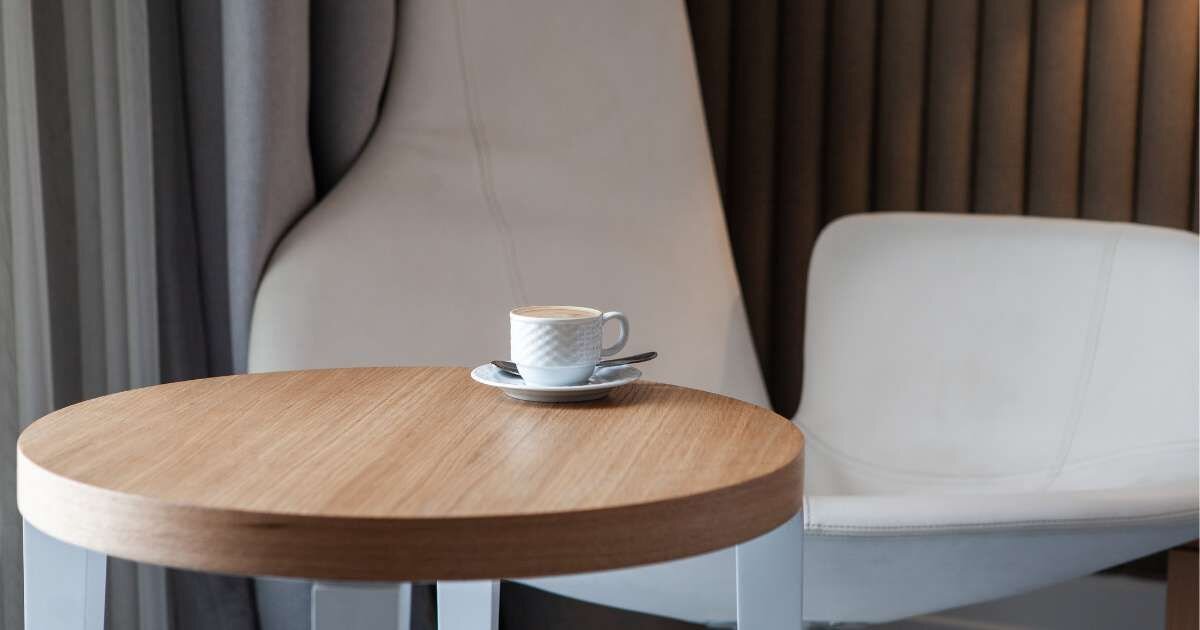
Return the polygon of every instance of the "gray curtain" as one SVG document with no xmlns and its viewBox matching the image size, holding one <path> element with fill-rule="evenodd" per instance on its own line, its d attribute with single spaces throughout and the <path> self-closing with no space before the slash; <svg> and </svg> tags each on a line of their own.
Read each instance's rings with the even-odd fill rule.
<svg viewBox="0 0 1200 630">
<path fill-rule="evenodd" d="M 155 126 L 171 133 L 171 146 L 186 146 L 178 165 L 180 175 L 162 188 L 163 208 L 175 206 L 159 223 L 160 309 L 166 314 L 161 342 L 164 381 L 245 371 L 251 307 L 259 275 L 275 243 L 291 224 L 339 179 L 361 151 L 377 117 L 393 43 L 395 6 L 393 0 L 285 2 L 278 0 L 184 1 L 151 4 L 151 14 L 165 27 L 157 81 L 165 102 L 176 103 Z M 257 600 L 250 580 L 181 571 L 168 572 L 176 629 L 227 628 L 289 628 L 308 623 L 307 585 L 297 582 L 266 581 Z"/>
<path fill-rule="evenodd" d="M 0 339 L 0 630 L 21 628 L 20 523 L 14 501 L 14 444 L 20 428 L 52 409 L 83 399 L 130 387 L 244 371 L 254 290 L 271 249 L 286 229 L 342 176 L 360 151 L 374 125 L 391 56 L 395 0 L 223 0 L 6 0 L 0 17 Z M 257 628 L 259 623 L 253 585 L 248 579 L 169 570 L 110 560 L 108 619 L 111 628 Z"/>
</svg>

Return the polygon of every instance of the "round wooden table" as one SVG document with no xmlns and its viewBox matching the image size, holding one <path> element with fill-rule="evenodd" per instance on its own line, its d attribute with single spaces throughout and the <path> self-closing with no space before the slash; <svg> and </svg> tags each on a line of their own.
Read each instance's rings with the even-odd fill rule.
<svg viewBox="0 0 1200 630">
<path fill-rule="evenodd" d="M 218 377 L 138 389 L 86 401 L 54 412 L 28 427 L 18 441 L 18 505 L 27 523 L 53 538 L 96 552 L 152 564 L 223 573 L 384 582 L 479 580 L 490 587 L 485 613 L 494 617 L 496 579 L 594 571 L 671 560 L 744 543 L 795 519 L 802 501 L 803 437 L 795 426 L 770 411 L 726 397 L 659 383 L 636 383 L 592 403 L 542 404 L 517 401 L 471 380 L 462 368 L 351 368 Z"/>
</svg>

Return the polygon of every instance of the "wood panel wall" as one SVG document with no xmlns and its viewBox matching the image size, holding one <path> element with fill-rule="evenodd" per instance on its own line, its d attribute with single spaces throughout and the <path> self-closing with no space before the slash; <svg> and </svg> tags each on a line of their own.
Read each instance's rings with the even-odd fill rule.
<svg viewBox="0 0 1200 630">
<path fill-rule="evenodd" d="M 777 411 L 792 414 L 800 396 L 804 290 L 809 253 L 820 227 L 841 215 L 868 210 L 1003 213 L 1139 222 L 1196 231 L 1197 59 L 1197 1 L 1188 0 L 689 0 L 688 6 L 711 139 L 731 235 L 756 344 Z"/>
</svg>

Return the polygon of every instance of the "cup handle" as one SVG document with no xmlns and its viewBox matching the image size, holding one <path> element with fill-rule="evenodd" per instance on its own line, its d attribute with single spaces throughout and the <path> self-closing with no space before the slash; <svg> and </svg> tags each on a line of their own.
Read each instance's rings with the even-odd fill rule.
<svg viewBox="0 0 1200 630">
<path fill-rule="evenodd" d="M 612 312 L 605 312 L 601 317 L 601 324 L 602 328 L 608 321 L 613 319 L 617 320 L 619 327 L 618 339 L 611 347 L 601 349 L 601 356 L 604 357 L 610 356 L 622 350 L 626 344 L 630 327 L 629 321 L 623 313 L 614 311 Z"/>
</svg>

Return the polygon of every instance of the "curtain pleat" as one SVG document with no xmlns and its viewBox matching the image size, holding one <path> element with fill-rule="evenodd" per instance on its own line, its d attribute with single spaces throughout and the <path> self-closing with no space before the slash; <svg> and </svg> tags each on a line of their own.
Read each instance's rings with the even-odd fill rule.
<svg viewBox="0 0 1200 630">
<path fill-rule="evenodd" d="M 11 94 L 10 79 L 6 60 L 13 46 L 9 40 L 14 14 L 0 5 L 0 628 L 7 630 L 19 627 L 23 616 L 22 561 L 20 546 L 22 522 L 17 510 L 15 492 L 16 449 L 8 447 L 15 444 L 21 429 L 21 415 L 18 386 L 21 379 L 18 369 L 17 332 L 16 322 L 12 204 L 16 199 L 13 178 L 19 176 L 9 157 L 9 147 L 13 146 L 19 133 L 10 133 L 8 121 L 14 98 Z"/>
<path fill-rule="evenodd" d="M 72 153 L 71 169 L 74 175 L 75 203 L 75 220 L 79 241 L 77 249 L 78 263 L 78 308 L 83 315 L 79 323 L 79 374 L 81 382 L 81 398 L 89 398 L 109 392 L 107 377 L 104 278 L 104 250 L 98 237 L 102 228 L 100 209 L 100 167 L 96 158 L 99 149 L 97 134 L 93 131 L 97 122 L 97 110 L 95 78 L 97 64 L 93 63 L 96 47 L 93 37 L 94 12 L 102 8 L 84 4 L 75 11 L 65 12 L 64 19 L 68 83 L 77 96 L 69 100 Z"/>
<path fill-rule="evenodd" d="M 871 162 L 876 50 L 876 0 L 837 0 L 828 6 L 828 34 L 826 127 L 824 193 L 824 213 L 827 221 L 846 214 L 867 211 L 871 205 Z"/>
<path fill-rule="evenodd" d="M 177 149 L 188 146 L 188 130 L 184 107 L 156 107 L 153 113 L 155 167 L 155 205 L 159 210 L 156 220 L 158 304 L 160 316 L 160 364 L 162 381 L 168 382 L 208 376 L 205 344 L 203 294 L 199 286 L 200 267 L 189 153 Z M 177 104 L 184 103 L 183 66 L 180 46 L 176 45 L 179 29 L 178 8 L 173 2 L 150 3 L 151 47 L 157 53 L 151 57 L 151 83 L 155 102 Z"/>
<path fill-rule="evenodd" d="M 111 391 L 152 384 L 159 380 L 154 215 L 149 42 L 146 7 L 137 0 L 106 3 L 10 2 L 2 7 L 6 96 L 4 107 L 7 134 L 5 175 L 10 183 L 2 201 L 11 229 L 3 246 L 12 282 L 14 338 L 0 338 L 7 357 L 14 361 L 16 412 L 6 426 L 22 426 L 53 409 Z M 110 628 L 164 627 L 167 621 L 163 569 L 109 559 L 106 619 Z M 5 584 L 20 585 L 20 562 L 12 559 L 19 552 L 20 530 L 12 500 L 11 468 L 7 465 L 0 491 L 4 496 L 0 548 Z M 2 615 L 7 627 L 20 628 L 20 606 L 13 606 L 6 593 Z M 15 449 L 6 430 L 3 451 Z"/>
<path fill-rule="evenodd" d="M 311 114 L 309 118 L 309 135 L 315 180 L 318 197 L 329 191 L 349 168 L 365 144 L 376 122 L 390 62 L 397 0 L 312 0 L 310 25 L 312 50 L 320 52 L 311 58 Z"/>
<path fill-rule="evenodd" d="M 154 198 L 157 251 L 160 377 L 164 383 L 231 372 L 228 299 L 228 288 L 224 233 L 214 240 L 212 232 L 202 232 L 202 221 L 219 215 L 223 233 L 224 195 L 218 200 L 204 187 L 211 186 L 223 194 L 224 182 L 213 177 L 213 171 L 224 175 L 222 109 L 213 105 L 223 92 L 217 83 L 222 74 L 210 71 L 211 61 L 201 68 L 188 68 L 189 40 L 183 36 L 191 26 L 193 45 L 206 29 L 215 29 L 219 42 L 219 15 L 211 9 L 168 2 L 153 2 L 148 5 L 151 56 L 150 85 L 156 106 L 152 113 L 154 167 Z M 171 569 L 165 571 L 163 600 L 170 601 L 170 628 L 184 630 L 217 627 L 232 630 L 250 630 L 257 626 L 252 587 L 248 579 Z M 217 309 L 206 309 L 207 300 L 214 300 Z M 196 133 L 206 125 L 210 134 Z M 216 283 L 206 287 L 205 278 Z"/>
<path fill-rule="evenodd" d="M 275 243 L 291 224 L 315 202 L 315 182 L 308 134 L 309 120 L 310 52 L 309 4 L 258 0 L 223 3 L 221 13 L 224 86 L 225 161 L 228 265 L 229 269 L 230 323 L 234 371 L 245 372 L 251 311 L 259 276 Z"/>
<path fill-rule="evenodd" d="M 779 76 L 778 124 L 776 135 L 778 170 L 782 175 L 776 178 L 775 222 L 772 266 L 761 271 L 769 276 L 772 298 L 769 317 L 773 347 L 800 347 L 803 337 L 805 293 L 803 279 L 808 276 L 809 254 L 822 223 L 822 129 L 824 125 L 825 27 L 828 7 L 825 0 L 791 0 L 780 5 Z M 760 354 L 769 390 L 776 392 L 776 405 L 795 406 L 798 392 L 790 383 L 800 383 L 802 364 L 781 353 Z"/>
<path fill-rule="evenodd" d="M 315 202 L 314 163 L 330 188 L 361 151 L 374 125 L 391 56 L 395 9 L 394 0 L 347 3 L 311 0 L 312 14 L 282 0 L 211 2 L 207 0 L 110 0 L 91 2 L 16 0 L 0 5 L 0 88 L 4 157 L 0 162 L 0 267 L 5 277 L 0 283 L 0 375 L 7 374 L 0 410 L 0 628 L 20 628 L 20 520 L 14 504 L 13 452 L 20 427 L 57 407 L 102 394 L 167 381 L 225 374 L 244 368 L 251 309 L 260 270 L 283 231 Z M 109 558 L 106 625 L 115 628 L 255 628 L 259 624 L 252 582 L 245 578 L 176 571 Z M 303 627 L 309 614 L 305 605 L 284 627 Z"/>
<path fill-rule="evenodd" d="M 33 38 L 33 50 L 38 70 L 33 76 L 38 96 L 36 121 L 40 163 L 43 233 L 47 298 L 49 303 L 50 365 L 52 372 L 53 403 L 56 408 L 76 402 L 82 397 L 81 373 L 79 369 L 80 334 L 80 312 L 78 302 L 78 234 L 75 216 L 74 157 L 72 150 L 70 97 L 63 6 L 55 2 L 41 2 L 32 6 L 32 30 L 45 35 Z"/>
<path fill-rule="evenodd" d="M 739 244 L 734 249 L 737 266 L 743 272 L 742 289 L 752 327 L 760 332 L 754 339 L 761 360 L 767 357 L 770 332 L 770 267 L 772 259 L 772 234 L 773 228 L 778 41 L 778 4 L 773 0 L 763 0 L 749 3 L 733 3 L 731 18 L 731 68 L 736 68 L 729 79 L 730 95 L 728 131 L 729 137 L 725 195 L 728 202 L 743 209 L 742 220 L 737 225 L 729 224 L 731 240 Z"/>
<path fill-rule="evenodd" d="M 222 50 L 221 3 L 208 0 L 179 0 L 176 26 L 164 20 L 161 29 L 177 35 L 181 68 L 182 98 L 181 107 L 186 121 L 187 147 L 192 216 L 188 217 L 193 234 L 197 258 L 191 260 L 178 256 L 166 263 L 181 267 L 173 276 L 185 282 L 174 287 L 181 300 L 201 302 L 202 310 L 179 313 L 193 321 L 179 324 L 181 331 L 202 333 L 200 338 L 179 338 L 166 342 L 175 358 L 166 362 L 173 380 L 233 373 L 235 350 L 231 333 L 230 278 L 233 273 L 228 258 L 228 223 L 226 184 L 226 143 L 224 93 L 224 58 L 216 52 Z"/>
<path fill-rule="evenodd" d="M 804 293 L 808 259 L 818 230 L 827 222 L 848 212 L 881 211 L 991 212 L 1140 222 L 1196 230 L 1197 4 L 1194 0 L 866 0 L 767 2 L 757 0 L 688 0 L 696 54 L 730 234 L 755 342 L 776 410 L 792 415 L 800 398 Z"/>
<path fill-rule="evenodd" d="M 695 54 L 703 59 L 698 65 L 698 70 L 704 73 L 701 82 L 706 119 L 714 161 L 720 185 L 724 188 L 724 179 L 727 169 L 727 154 L 730 92 L 731 34 L 730 24 L 732 7 L 729 2 L 693 3 L 687 5 Z"/>
</svg>

